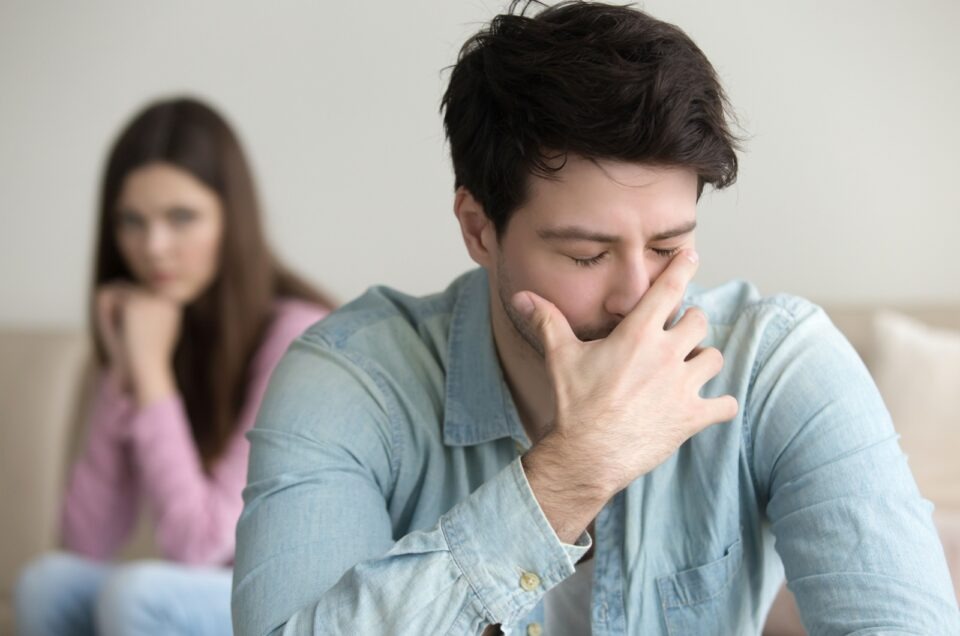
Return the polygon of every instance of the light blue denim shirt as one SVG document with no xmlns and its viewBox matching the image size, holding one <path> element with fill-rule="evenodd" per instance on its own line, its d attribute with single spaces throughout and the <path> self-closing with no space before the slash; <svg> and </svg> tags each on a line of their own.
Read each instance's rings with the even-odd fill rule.
<svg viewBox="0 0 960 636">
<path fill-rule="evenodd" d="M 275 371 L 253 431 L 245 509 L 238 526 L 233 598 L 234 627 L 238 634 L 478 634 L 486 624 L 500 623 L 507 634 L 535 633 L 543 618 L 543 595 L 569 575 L 592 541 L 586 534 L 575 546 L 561 543 L 538 506 L 517 458 L 529 444 L 500 368 L 491 335 L 487 275 L 478 269 L 457 279 L 444 293 L 420 299 L 377 287 L 316 325 L 295 341 Z M 689 289 L 684 304 L 700 306 L 711 319 L 706 343 L 723 351 L 725 369 L 703 389 L 703 396 L 734 395 L 742 406 L 736 420 L 710 427 L 686 442 L 671 458 L 612 498 L 595 520 L 592 634 L 757 634 L 785 570 L 811 634 L 960 634 L 960 620 L 941 545 L 931 520 L 932 505 L 920 497 L 882 400 L 860 359 L 819 308 L 793 296 L 762 297 L 747 283 L 736 282 L 709 291 Z"/>
</svg>

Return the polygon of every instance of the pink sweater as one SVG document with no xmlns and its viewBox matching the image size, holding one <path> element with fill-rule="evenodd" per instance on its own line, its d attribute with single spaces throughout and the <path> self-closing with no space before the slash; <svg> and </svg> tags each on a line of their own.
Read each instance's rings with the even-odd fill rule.
<svg viewBox="0 0 960 636">
<path fill-rule="evenodd" d="M 274 319 L 252 362 L 250 384 L 235 432 L 209 474 L 203 471 L 182 399 L 177 395 L 141 408 L 104 373 L 99 379 L 89 418 L 89 433 L 85 448 L 72 470 L 65 498 L 62 518 L 65 547 L 95 559 L 108 559 L 123 545 L 137 520 L 142 496 L 151 510 L 157 544 L 165 558 L 188 564 L 225 565 L 232 563 L 235 546 L 235 526 L 243 506 L 241 494 L 246 479 L 249 444 L 244 435 L 252 426 L 271 373 L 292 340 L 327 313 L 325 309 L 304 301 L 285 299 L 277 302 Z"/>
</svg>

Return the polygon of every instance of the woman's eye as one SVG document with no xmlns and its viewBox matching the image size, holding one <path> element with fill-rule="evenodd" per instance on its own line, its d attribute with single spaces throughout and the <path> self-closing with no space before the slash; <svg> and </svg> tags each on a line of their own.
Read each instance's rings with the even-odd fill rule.
<svg viewBox="0 0 960 636">
<path fill-rule="evenodd" d="M 122 228 L 136 229 L 144 227 L 144 220 L 139 215 L 127 212 L 121 212 L 117 217 L 117 224 Z"/>
<path fill-rule="evenodd" d="M 177 224 L 186 223 L 193 220 L 196 216 L 193 211 L 186 209 L 178 209 L 180 208 L 169 211 L 168 217 L 171 221 Z"/>
<path fill-rule="evenodd" d="M 667 249 L 651 248 L 658 256 L 665 258 L 669 258 L 675 255 L 680 249 L 678 246 L 674 248 Z"/>
<path fill-rule="evenodd" d="M 576 266 L 583 267 L 589 267 L 597 264 L 606 256 L 607 252 L 603 252 L 593 257 L 585 258 L 569 257 L 572 259 Z"/>
</svg>

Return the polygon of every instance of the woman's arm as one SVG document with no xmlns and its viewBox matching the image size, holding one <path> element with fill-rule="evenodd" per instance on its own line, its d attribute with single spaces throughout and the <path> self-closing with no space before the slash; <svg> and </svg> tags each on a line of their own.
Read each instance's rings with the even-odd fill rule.
<svg viewBox="0 0 960 636">
<path fill-rule="evenodd" d="M 136 475 L 132 468 L 127 435 L 128 423 L 135 409 L 130 397 L 123 393 L 116 378 L 105 370 L 98 379 L 88 418 L 88 436 L 82 452 L 72 467 L 62 511 L 62 538 L 66 548 L 92 558 L 106 559 L 119 549 L 133 528 L 137 517 L 137 492 Z"/>
<path fill-rule="evenodd" d="M 326 312 L 318 308 L 295 304 L 279 311 L 252 363 L 250 383 L 234 434 L 209 475 L 204 471 L 193 438 L 185 407 L 179 394 L 160 399 L 137 411 L 130 423 L 130 437 L 134 460 L 141 479 L 142 489 L 154 513 L 157 542 L 164 556 L 184 563 L 201 564 L 224 564 L 232 561 L 235 545 L 235 526 L 242 508 L 241 492 L 245 485 L 249 444 L 244 435 L 252 426 L 270 374 L 291 341 Z"/>
</svg>

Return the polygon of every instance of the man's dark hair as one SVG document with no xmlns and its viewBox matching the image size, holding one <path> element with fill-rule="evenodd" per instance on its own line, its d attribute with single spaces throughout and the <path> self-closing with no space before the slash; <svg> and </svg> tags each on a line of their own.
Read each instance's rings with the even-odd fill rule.
<svg viewBox="0 0 960 636">
<path fill-rule="evenodd" d="M 590 159 L 612 159 L 644 164 L 687 167 L 698 172 L 698 197 L 707 183 L 719 189 L 734 183 L 737 173 L 737 139 L 727 126 L 728 101 L 712 66 L 700 49 L 678 28 L 630 7 L 578 1 L 563 2 L 529 17 L 525 12 L 536 0 L 512 0 L 506 14 L 496 16 L 487 27 L 467 40 L 461 49 L 441 105 L 455 173 L 455 187 L 464 186 L 479 201 L 501 236 L 513 212 L 525 201 L 529 174 L 550 178 L 562 167 L 568 152 Z"/>
</svg>

